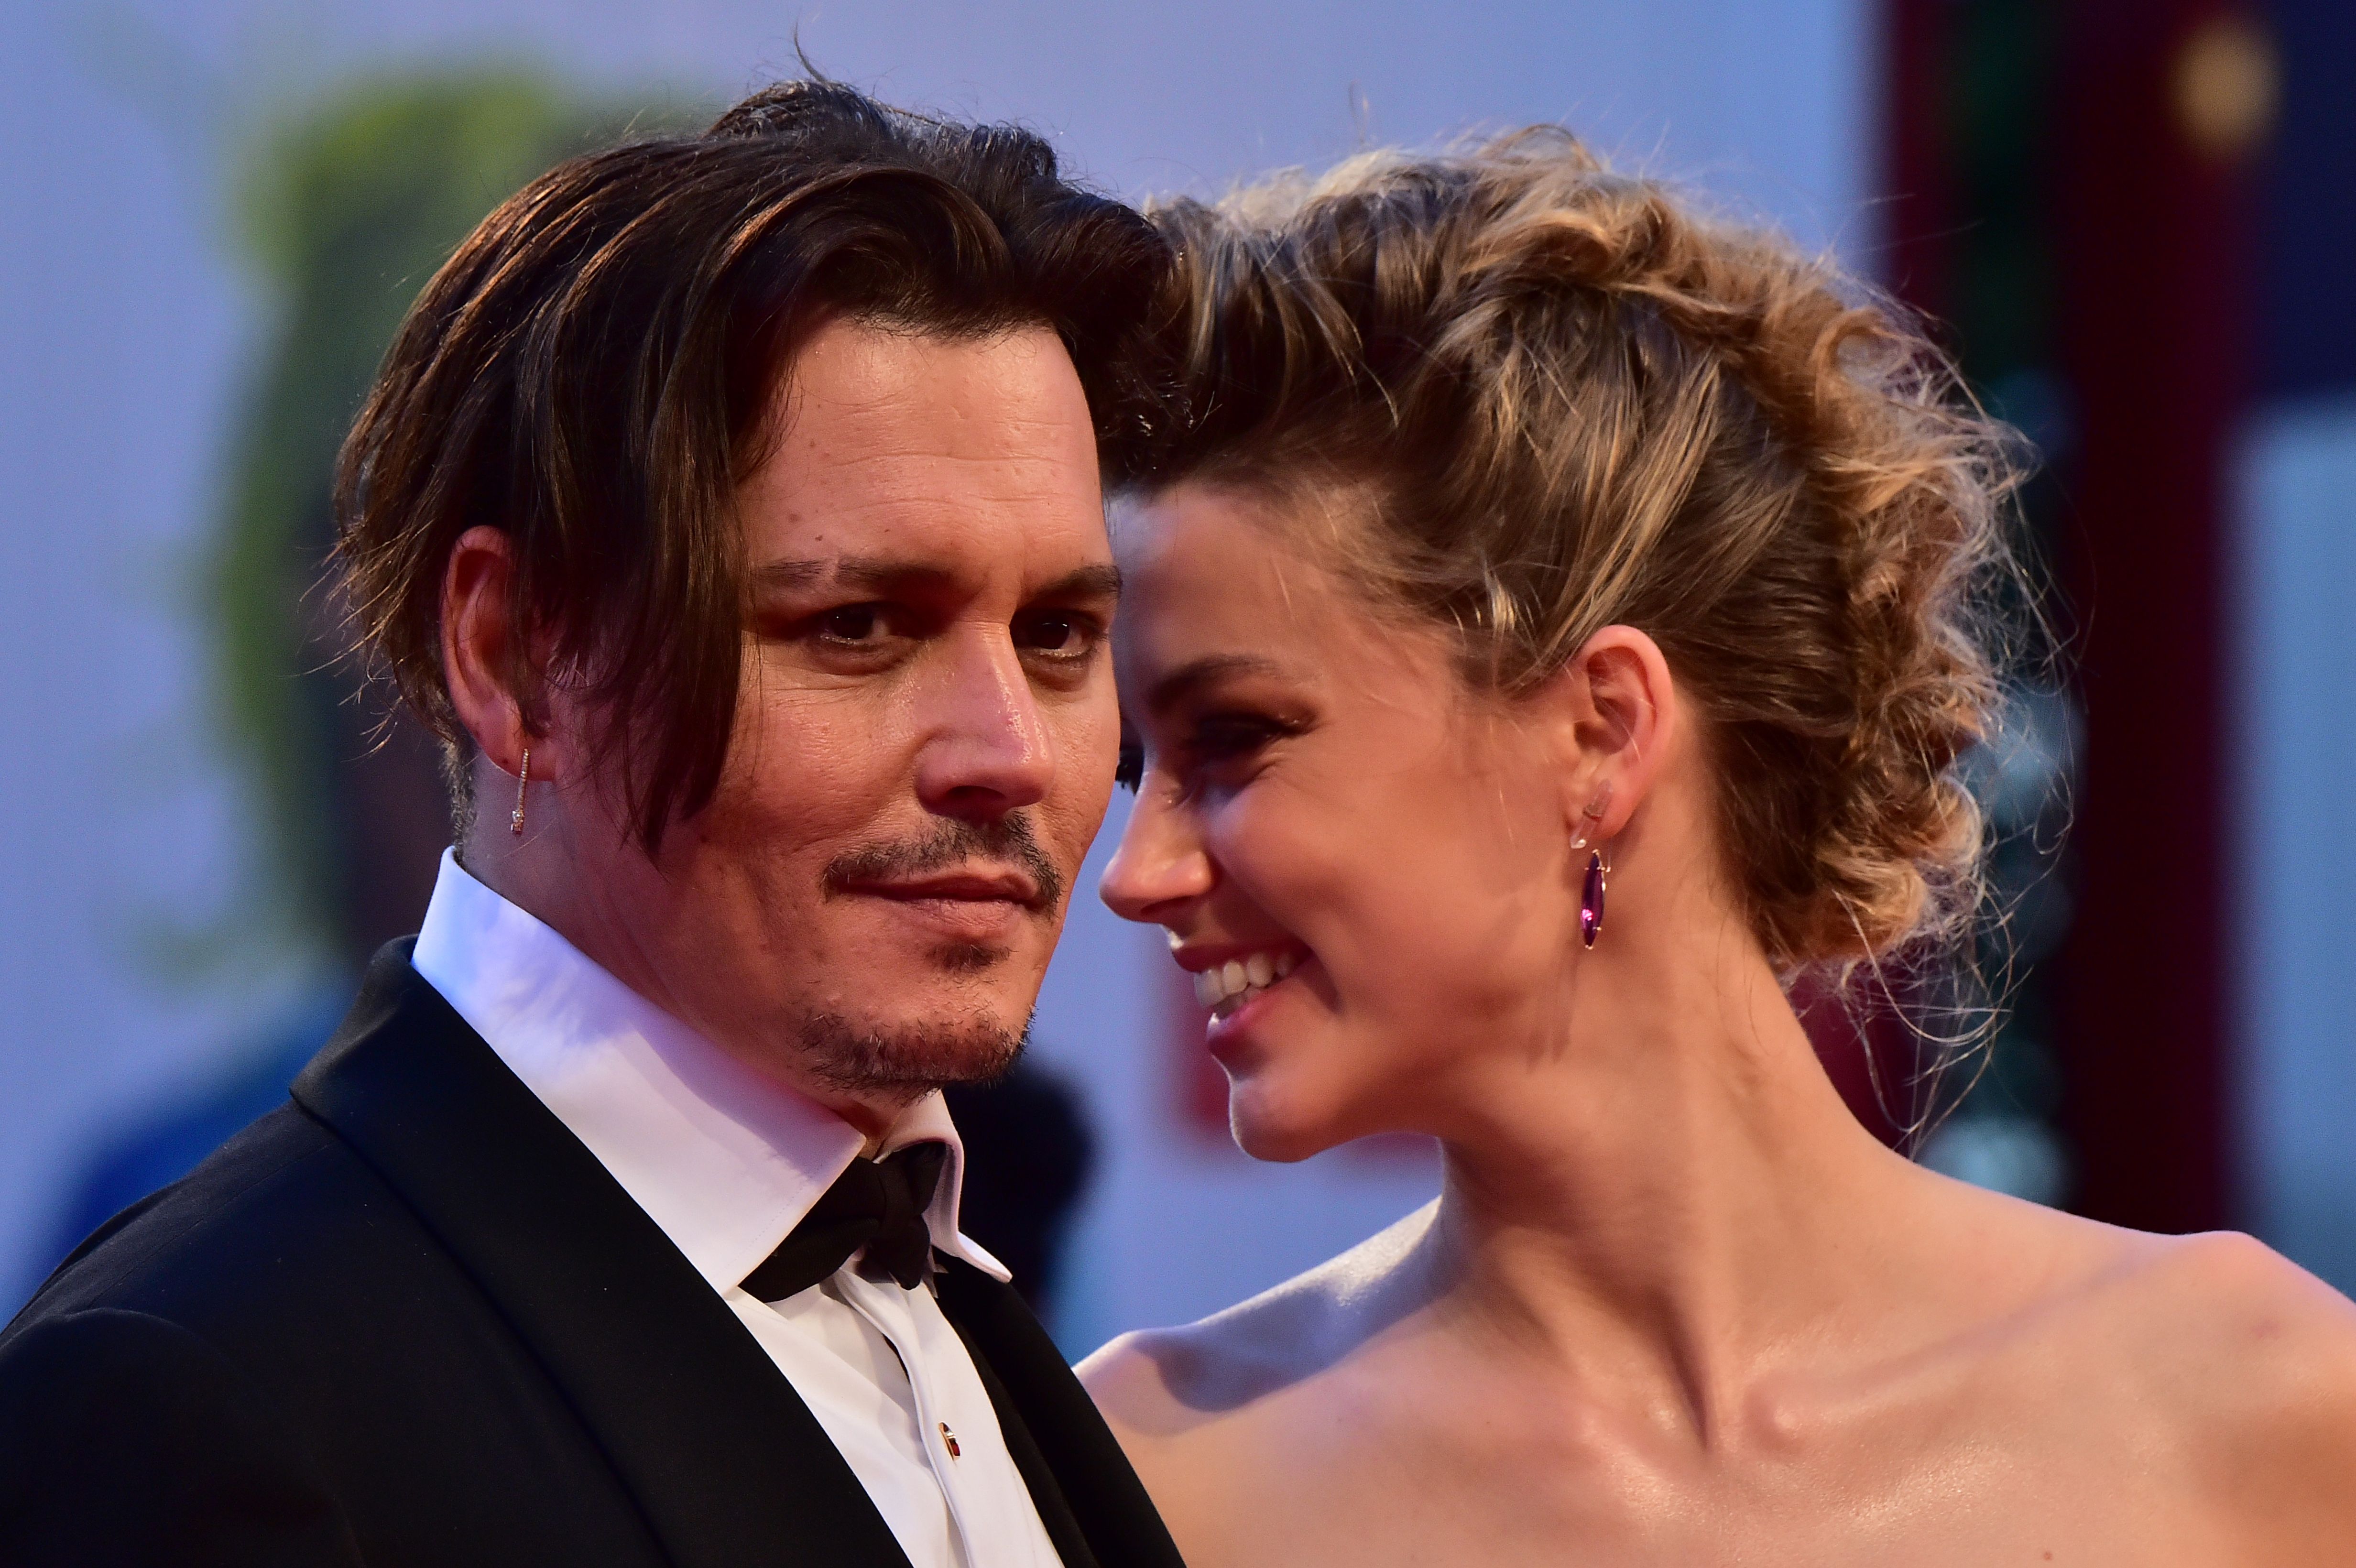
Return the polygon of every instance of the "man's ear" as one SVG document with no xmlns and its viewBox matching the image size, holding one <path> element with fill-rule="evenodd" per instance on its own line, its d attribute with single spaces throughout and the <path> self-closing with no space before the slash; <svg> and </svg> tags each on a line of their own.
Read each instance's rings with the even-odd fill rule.
<svg viewBox="0 0 2356 1568">
<path fill-rule="evenodd" d="M 1664 656 L 1651 636 L 1631 626 L 1613 624 L 1596 632 L 1555 677 L 1551 695 L 1563 718 L 1565 818 L 1575 833 L 1601 840 L 1617 836 L 1650 793 L 1669 738 L 1681 725 L 1678 695 Z"/>
<path fill-rule="evenodd" d="M 480 525 L 466 532 L 453 547 L 444 573 L 441 616 L 443 665 L 455 714 L 486 760 L 510 777 L 518 773 L 526 746 L 543 746 L 509 682 L 518 666 L 509 597 L 514 564 L 511 543 L 504 531 Z M 533 757 L 533 778 L 553 777 L 554 758 L 543 754 Z"/>
</svg>

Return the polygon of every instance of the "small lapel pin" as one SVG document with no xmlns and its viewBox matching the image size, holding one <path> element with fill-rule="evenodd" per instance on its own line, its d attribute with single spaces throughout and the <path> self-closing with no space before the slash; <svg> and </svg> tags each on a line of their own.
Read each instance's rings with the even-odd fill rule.
<svg viewBox="0 0 2356 1568">
<path fill-rule="evenodd" d="M 947 1450 L 952 1460 L 961 1457 L 961 1451 L 957 1437 L 946 1423 L 939 1423 L 939 1430 Z"/>
</svg>

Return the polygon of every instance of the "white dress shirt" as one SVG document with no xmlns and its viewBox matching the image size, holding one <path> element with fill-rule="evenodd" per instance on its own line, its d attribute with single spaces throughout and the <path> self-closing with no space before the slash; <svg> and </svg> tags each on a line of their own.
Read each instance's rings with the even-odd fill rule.
<svg viewBox="0 0 2356 1568">
<path fill-rule="evenodd" d="M 792 1384 L 856 1475 L 916 1568 L 1061 1568 L 969 1355 L 929 1288 L 871 1283 L 848 1264 L 827 1280 L 774 1305 L 749 1295 L 740 1282 L 769 1255 L 864 1147 L 862 1134 L 832 1113 L 742 1064 L 622 984 L 542 923 L 475 880 L 446 850 L 412 963 L 528 1087 L 597 1158 L 726 1302 Z M 916 1103 L 891 1127 L 877 1153 L 937 1139 L 949 1149 L 927 1218 L 936 1247 L 1005 1280 L 1005 1267 L 957 1230 L 963 1150 L 940 1095 Z"/>
</svg>

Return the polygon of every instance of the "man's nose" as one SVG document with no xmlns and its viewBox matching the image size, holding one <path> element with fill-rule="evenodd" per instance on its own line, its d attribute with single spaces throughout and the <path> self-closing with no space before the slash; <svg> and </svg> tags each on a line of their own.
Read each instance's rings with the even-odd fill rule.
<svg viewBox="0 0 2356 1568">
<path fill-rule="evenodd" d="M 917 788 L 922 804 L 933 813 L 980 824 L 991 823 L 1044 798 L 1055 776 L 1055 752 L 1035 694 L 1003 627 L 954 639 L 941 678 L 924 699 L 935 708 L 926 727 L 928 737 L 917 761 Z"/>
<path fill-rule="evenodd" d="M 1126 920 L 1174 926 L 1186 905 L 1209 894 L 1216 880 L 1211 859 L 1186 814 L 1171 804 L 1162 793 L 1141 787 L 1121 839 L 1099 883 L 1099 895 L 1114 912 Z"/>
</svg>

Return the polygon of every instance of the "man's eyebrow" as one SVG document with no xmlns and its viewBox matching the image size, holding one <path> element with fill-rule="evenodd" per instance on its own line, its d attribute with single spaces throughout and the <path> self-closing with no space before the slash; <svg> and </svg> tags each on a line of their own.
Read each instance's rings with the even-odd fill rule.
<svg viewBox="0 0 2356 1568">
<path fill-rule="evenodd" d="M 752 573 L 755 589 L 801 589 L 826 582 L 863 591 L 939 585 L 954 581 L 955 573 L 937 563 L 916 560 L 883 557 L 845 556 L 824 560 L 780 560 L 761 564 Z"/>
<path fill-rule="evenodd" d="M 1032 597 L 1038 599 L 1119 598 L 1123 580 L 1118 566 L 1106 563 L 1079 568 L 1045 586 Z"/>
<path fill-rule="evenodd" d="M 1146 694 L 1147 709 L 1157 713 L 1165 711 L 1207 687 L 1222 680 L 1248 676 L 1270 676 L 1281 673 L 1279 664 L 1260 656 L 1233 654 L 1208 656 L 1191 661 L 1156 680 Z"/>
</svg>

